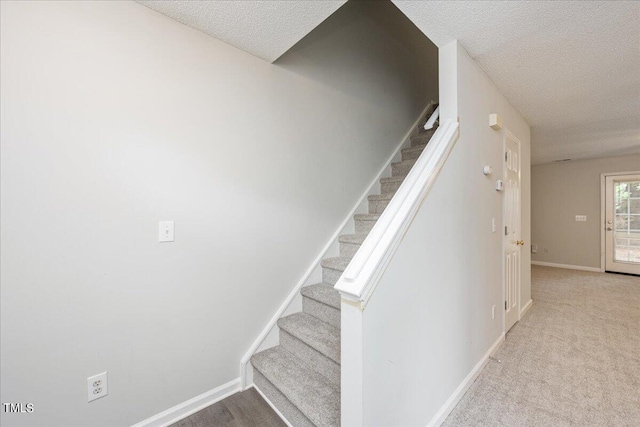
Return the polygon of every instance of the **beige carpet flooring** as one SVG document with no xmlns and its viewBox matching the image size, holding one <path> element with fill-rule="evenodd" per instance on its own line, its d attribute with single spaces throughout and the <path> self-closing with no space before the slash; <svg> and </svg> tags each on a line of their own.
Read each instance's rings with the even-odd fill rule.
<svg viewBox="0 0 640 427">
<path fill-rule="evenodd" d="M 532 287 L 533 307 L 509 332 L 504 343 L 460 402 L 442 425 L 451 426 L 640 426 L 640 277 L 585 272 L 544 267 L 532 266 Z"/>
</svg>

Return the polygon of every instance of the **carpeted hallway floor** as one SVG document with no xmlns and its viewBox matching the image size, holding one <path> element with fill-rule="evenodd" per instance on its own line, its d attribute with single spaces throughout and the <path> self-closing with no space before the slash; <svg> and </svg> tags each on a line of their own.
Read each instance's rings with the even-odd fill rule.
<svg viewBox="0 0 640 427">
<path fill-rule="evenodd" d="M 640 426 L 640 277 L 596 273 L 532 266 L 532 287 L 533 307 L 508 333 L 505 342 L 445 422 L 445 426 Z"/>
</svg>

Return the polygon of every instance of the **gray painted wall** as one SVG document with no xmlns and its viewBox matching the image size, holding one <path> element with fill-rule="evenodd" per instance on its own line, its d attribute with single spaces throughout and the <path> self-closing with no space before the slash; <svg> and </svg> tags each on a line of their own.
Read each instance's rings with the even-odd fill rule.
<svg viewBox="0 0 640 427">
<path fill-rule="evenodd" d="M 33 402 L 36 411 L 28 415 L 2 415 L 3 426 L 126 426 L 142 420 L 239 377 L 239 360 L 316 256 L 430 99 L 436 98 L 434 65 L 423 62 L 425 50 L 436 51 L 384 22 L 389 4 L 347 4 L 350 17 L 359 6 L 376 9 L 355 20 L 330 20 L 274 66 L 132 2 L 1 2 L 1 300 L 2 402 Z M 110 396 L 87 404 L 86 377 L 108 370 Z M 157 243 L 158 220 L 176 220 L 176 242 Z M 425 89 L 427 81 L 434 82 L 430 93 Z"/>
<path fill-rule="evenodd" d="M 594 268 L 600 268 L 601 258 L 601 174 L 640 170 L 640 155 L 627 155 L 623 156 L 537 165 L 532 167 L 532 243 L 538 245 L 538 254 L 532 254 L 532 261 L 544 262 Z M 575 222 L 575 215 L 587 215 L 587 222 Z"/>
<path fill-rule="evenodd" d="M 530 128 L 521 115 L 496 88 L 491 81 L 456 41 L 440 49 L 440 85 L 443 120 L 460 118 L 460 136 L 435 183 L 406 234 L 363 313 L 364 395 L 364 425 L 407 426 L 426 425 L 503 333 L 502 236 L 502 206 L 504 194 L 494 190 L 495 180 L 502 177 L 503 151 L 503 133 L 489 128 L 489 114 L 498 113 L 503 119 L 503 125 L 518 137 L 522 144 L 522 235 L 526 242 L 530 237 Z M 530 300 L 530 259 L 526 250 L 522 252 L 522 306 Z M 493 165 L 494 171 L 491 176 L 483 176 L 483 165 Z M 497 220 L 497 230 L 492 234 L 491 219 Z M 493 304 L 497 307 L 495 320 L 490 316 Z"/>
</svg>

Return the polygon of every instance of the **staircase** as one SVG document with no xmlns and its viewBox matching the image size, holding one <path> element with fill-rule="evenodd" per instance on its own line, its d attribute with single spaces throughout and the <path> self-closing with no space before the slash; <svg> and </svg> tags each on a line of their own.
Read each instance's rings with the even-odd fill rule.
<svg viewBox="0 0 640 427">
<path fill-rule="evenodd" d="M 280 345 L 255 354 L 251 359 L 254 370 L 254 383 L 294 427 L 327 427 L 340 425 L 340 295 L 333 287 L 394 195 L 433 135 L 437 127 L 424 131 L 422 124 L 411 140 L 411 147 L 402 150 L 402 161 L 392 164 L 392 177 L 380 178 L 381 194 L 368 196 L 369 214 L 354 214 L 355 233 L 339 236 L 340 256 L 322 260 L 322 283 L 303 287 L 301 293 L 303 300 L 303 311 L 278 319 Z"/>
</svg>

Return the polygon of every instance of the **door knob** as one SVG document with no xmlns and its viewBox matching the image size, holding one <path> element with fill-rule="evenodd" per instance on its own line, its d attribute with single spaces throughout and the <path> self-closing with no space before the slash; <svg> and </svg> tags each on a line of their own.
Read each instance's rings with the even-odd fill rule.
<svg viewBox="0 0 640 427">
<path fill-rule="evenodd" d="M 606 230 L 608 231 L 612 231 L 612 227 L 607 227 Z"/>
<path fill-rule="evenodd" d="M 516 243 L 518 244 L 516 245 L 523 246 L 525 242 L 523 241 L 525 240 L 518 240 Z"/>
</svg>

